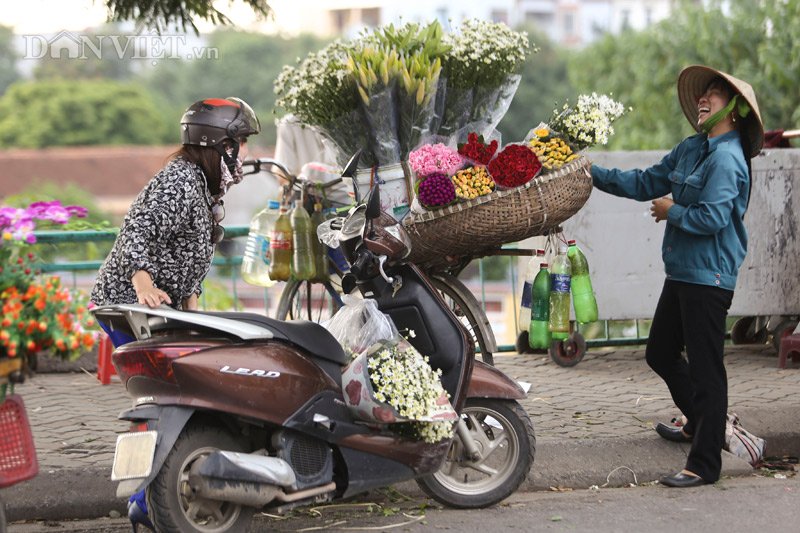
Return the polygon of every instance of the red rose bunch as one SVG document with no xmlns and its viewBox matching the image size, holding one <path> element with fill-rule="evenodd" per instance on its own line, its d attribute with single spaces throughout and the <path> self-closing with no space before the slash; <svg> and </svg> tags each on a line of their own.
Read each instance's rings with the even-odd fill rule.
<svg viewBox="0 0 800 533">
<path fill-rule="evenodd" d="M 511 188 L 523 185 L 532 179 L 541 170 L 542 166 L 536 154 L 526 146 L 517 144 L 509 144 L 494 158 L 490 162 L 487 168 L 497 184 L 503 187 Z"/>
<path fill-rule="evenodd" d="M 493 140 L 487 145 L 484 140 L 483 135 L 479 136 L 474 132 L 468 133 L 468 143 L 458 144 L 458 153 L 464 157 L 473 161 L 477 164 L 483 165 L 487 165 L 491 160 L 498 148 L 498 140 Z"/>
</svg>

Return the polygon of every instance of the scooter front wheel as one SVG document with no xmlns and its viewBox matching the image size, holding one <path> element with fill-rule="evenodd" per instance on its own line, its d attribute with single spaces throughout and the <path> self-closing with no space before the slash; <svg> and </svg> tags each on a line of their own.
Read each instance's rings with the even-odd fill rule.
<svg viewBox="0 0 800 533">
<path fill-rule="evenodd" d="M 535 450 L 535 436 L 533 426 L 527 413 L 516 401 L 474 398 L 468 399 L 460 414 L 481 456 L 477 460 L 468 457 L 465 447 L 457 433 L 447 456 L 439 471 L 418 479 L 417 483 L 426 494 L 443 504 L 457 508 L 482 508 L 496 504 L 514 493 L 526 478 L 534 460 Z"/>
<path fill-rule="evenodd" d="M 195 494 L 189 483 L 189 475 L 192 465 L 200 458 L 218 450 L 223 450 L 243 452 L 247 450 L 235 439 L 221 428 L 203 425 L 196 425 L 185 428 L 170 452 L 157 476 L 146 489 L 148 514 L 159 533 L 229 533 L 246 531 L 256 508 L 221 501 L 205 499 Z"/>
</svg>

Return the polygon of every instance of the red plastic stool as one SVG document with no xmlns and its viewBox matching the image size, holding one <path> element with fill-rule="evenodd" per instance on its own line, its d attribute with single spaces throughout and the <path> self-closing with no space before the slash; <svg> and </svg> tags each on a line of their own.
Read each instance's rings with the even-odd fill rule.
<svg viewBox="0 0 800 533">
<path fill-rule="evenodd" d="M 112 363 L 111 357 L 114 347 L 108 335 L 102 334 L 98 346 L 97 376 L 103 386 L 109 384 L 112 375 L 116 375 L 116 371 Z"/>
<path fill-rule="evenodd" d="M 782 369 L 786 367 L 788 357 L 791 357 L 793 362 L 800 360 L 800 334 L 791 334 L 784 337 L 781 341 L 779 354 L 778 367 Z"/>
</svg>

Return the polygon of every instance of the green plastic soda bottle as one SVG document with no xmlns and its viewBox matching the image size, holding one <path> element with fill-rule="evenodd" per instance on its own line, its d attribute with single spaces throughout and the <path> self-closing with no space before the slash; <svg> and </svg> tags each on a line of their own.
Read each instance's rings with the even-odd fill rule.
<svg viewBox="0 0 800 533">
<path fill-rule="evenodd" d="M 542 262 L 540 265 L 540 269 L 535 278 L 532 287 L 532 295 L 531 318 L 528 337 L 529 341 L 529 346 L 534 349 L 548 349 L 551 343 L 552 337 L 549 327 L 549 304 L 551 287 L 550 282 L 550 273 L 548 269 L 548 263 Z"/>
<path fill-rule="evenodd" d="M 311 218 L 313 232 L 312 233 L 313 255 L 314 259 L 315 273 L 313 281 L 323 282 L 328 281 L 329 274 L 328 257 L 328 247 L 320 241 L 317 235 L 317 229 L 320 224 L 325 221 L 325 216 L 322 211 L 322 205 L 319 201 L 314 204 L 314 211 Z"/>
<path fill-rule="evenodd" d="M 312 279 L 315 275 L 315 268 L 314 251 L 312 237 L 313 232 L 313 240 L 316 240 L 316 232 L 312 226 L 312 222 L 308 213 L 304 207 L 302 199 L 296 203 L 291 215 L 292 241 L 292 272 L 295 278 L 299 280 L 307 280 Z"/>
<path fill-rule="evenodd" d="M 593 322 L 598 320 L 598 308 L 590 277 L 588 261 L 582 251 L 577 246 L 575 240 L 569 240 L 567 253 L 572 269 L 571 287 L 574 311 L 576 320 L 581 323 L 586 323 Z"/>
<path fill-rule="evenodd" d="M 567 254 L 567 245 L 561 245 L 552 265 L 550 276 L 551 288 L 550 292 L 548 325 L 553 339 L 564 339 L 569 336 L 570 328 L 570 301 L 571 267 Z"/>
</svg>

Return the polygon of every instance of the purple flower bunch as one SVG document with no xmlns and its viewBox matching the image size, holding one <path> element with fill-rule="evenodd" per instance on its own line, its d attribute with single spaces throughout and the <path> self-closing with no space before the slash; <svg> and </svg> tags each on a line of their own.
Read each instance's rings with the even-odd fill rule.
<svg viewBox="0 0 800 533">
<path fill-rule="evenodd" d="M 47 221 L 57 224 L 66 224 L 74 216 L 83 219 L 87 214 L 86 208 L 79 206 L 63 206 L 58 200 L 49 202 L 34 202 L 24 209 L 7 206 L 0 206 L 0 247 L 4 243 L 10 241 L 23 242 L 29 244 L 35 243 L 36 239 L 33 233 L 36 227 L 36 220 Z"/>
<path fill-rule="evenodd" d="M 419 177 L 425 177 L 435 173 L 443 173 L 449 176 L 461 169 L 464 164 L 464 160 L 457 150 L 450 148 L 444 144 L 440 143 L 434 144 L 426 144 L 410 152 L 408 160 L 411 168 Z"/>
<path fill-rule="evenodd" d="M 455 187 L 448 175 L 438 172 L 429 175 L 418 183 L 418 189 L 417 194 L 419 202 L 424 206 L 433 207 L 448 205 L 454 201 L 456 196 Z"/>
</svg>

